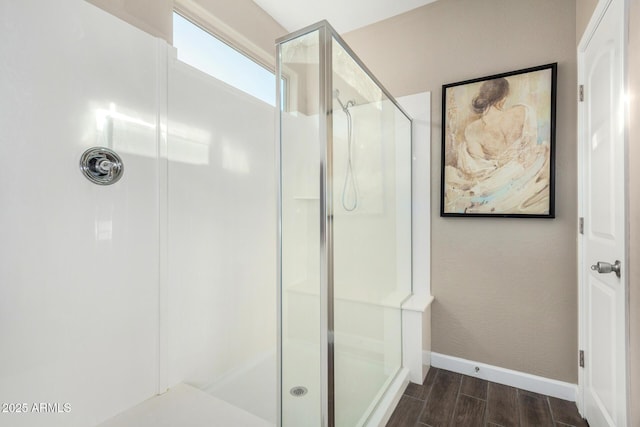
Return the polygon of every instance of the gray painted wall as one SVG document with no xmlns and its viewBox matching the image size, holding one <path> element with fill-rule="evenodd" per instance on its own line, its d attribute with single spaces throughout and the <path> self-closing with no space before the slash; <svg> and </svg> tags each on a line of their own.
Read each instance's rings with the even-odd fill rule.
<svg viewBox="0 0 640 427">
<path fill-rule="evenodd" d="M 576 41 L 578 45 L 582 36 L 596 7 L 598 0 L 576 0 Z"/>
<path fill-rule="evenodd" d="M 577 266 L 576 91 L 576 5 L 574 0 L 448 0 L 436 2 L 404 14 L 346 34 L 344 38 L 395 97 L 425 91 L 433 92 L 432 111 L 432 292 L 436 298 L 432 310 L 432 351 L 573 383 L 577 382 Z M 557 218 L 552 220 L 524 219 L 441 218 L 439 214 L 440 198 L 441 88 L 443 84 L 544 64 L 558 61 L 556 209 Z"/>
<path fill-rule="evenodd" d="M 85 0 L 150 34 L 157 37 L 162 38 L 171 43 L 172 39 L 172 22 L 173 0 Z"/>
</svg>

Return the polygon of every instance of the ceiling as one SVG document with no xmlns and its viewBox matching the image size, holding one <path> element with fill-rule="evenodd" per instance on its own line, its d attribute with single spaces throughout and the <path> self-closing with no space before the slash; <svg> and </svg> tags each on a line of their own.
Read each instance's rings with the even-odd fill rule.
<svg viewBox="0 0 640 427">
<path fill-rule="evenodd" d="M 437 0 L 252 0 L 288 31 L 292 32 L 325 19 L 332 25 L 340 35 L 356 29 L 388 18 L 436 1 Z"/>
</svg>

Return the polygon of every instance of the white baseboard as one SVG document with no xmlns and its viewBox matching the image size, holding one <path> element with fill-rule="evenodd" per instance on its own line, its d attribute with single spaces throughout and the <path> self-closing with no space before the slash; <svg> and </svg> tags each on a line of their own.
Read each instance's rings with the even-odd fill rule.
<svg viewBox="0 0 640 427">
<path fill-rule="evenodd" d="M 432 352 L 429 357 L 428 352 L 423 352 L 423 357 L 430 361 L 431 366 L 451 371 L 505 385 L 554 397 L 575 402 L 577 398 L 578 387 L 577 384 L 573 384 L 490 365 Z"/>
</svg>

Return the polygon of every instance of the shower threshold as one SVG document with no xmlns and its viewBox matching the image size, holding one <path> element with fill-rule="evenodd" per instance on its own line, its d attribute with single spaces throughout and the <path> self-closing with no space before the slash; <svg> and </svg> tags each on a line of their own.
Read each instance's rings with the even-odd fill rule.
<svg viewBox="0 0 640 427">
<path fill-rule="evenodd" d="M 233 426 L 254 427 L 274 427 L 273 424 L 248 412 L 234 406 L 196 388 L 185 384 L 179 384 L 164 394 L 153 397 L 126 411 L 102 423 L 97 427 L 170 427 L 174 426 L 189 427 Z"/>
</svg>

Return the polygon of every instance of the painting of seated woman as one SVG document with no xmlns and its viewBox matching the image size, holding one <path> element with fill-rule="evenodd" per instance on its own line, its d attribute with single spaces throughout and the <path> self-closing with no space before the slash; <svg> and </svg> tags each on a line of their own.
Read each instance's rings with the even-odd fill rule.
<svg viewBox="0 0 640 427">
<path fill-rule="evenodd" d="M 491 216 L 514 217 L 554 217 L 554 166 L 555 96 L 556 64 L 542 66 L 443 86 L 442 197 L 441 216 Z"/>
</svg>

